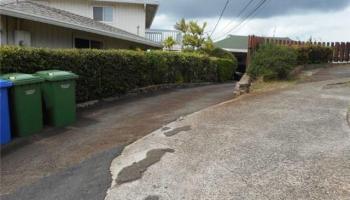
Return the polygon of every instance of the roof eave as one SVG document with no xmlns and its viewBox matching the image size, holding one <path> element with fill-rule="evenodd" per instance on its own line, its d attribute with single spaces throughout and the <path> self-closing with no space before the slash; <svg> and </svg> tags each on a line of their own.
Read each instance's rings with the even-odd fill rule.
<svg viewBox="0 0 350 200">
<path fill-rule="evenodd" d="M 247 53 L 248 51 L 248 49 L 239 49 L 225 48 L 221 48 L 223 49 L 230 52 L 235 53 Z"/>
<path fill-rule="evenodd" d="M 159 4 L 146 4 L 146 29 L 149 29 L 151 26 L 158 10 L 159 6 Z"/>
<path fill-rule="evenodd" d="M 92 1 L 99 2 L 105 2 L 118 3 L 122 3 L 137 4 L 157 4 L 158 6 L 159 2 L 156 0 L 142 0 L 144 1 L 136 0 L 94 0 Z"/>
<path fill-rule="evenodd" d="M 129 37 L 123 35 L 100 30 L 91 28 L 84 26 L 80 26 L 76 25 L 66 22 L 59 21 L 48 18 L 46 18 L 36 15 L 20 12 L 16 10 L 9 9 L 5 9 L 0 7 L 0 14 L 2 15 L 6 15 L 14 17 L 21 18 L 29 20 L 36 21 L 49 24 L 67 28 L 83 31 L 97 34 L 114 38 L 125 40 L 132 42 L 140 43 L 146 45 L 154 47 L 162 47 L 162 45 L 158 43 L 152 42 L 148 42 Z"/>
</svg>

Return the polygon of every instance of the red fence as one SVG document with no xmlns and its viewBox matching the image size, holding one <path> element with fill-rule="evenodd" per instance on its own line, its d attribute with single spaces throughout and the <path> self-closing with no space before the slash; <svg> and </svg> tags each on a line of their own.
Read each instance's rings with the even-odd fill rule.
<svg viewBox="0 0 350 200">
<path fill-rule="evenodd" d="M 250 59 L 251 57 L 261 44 L 271 43 L 280 45 L 293 46 L 318 45 L 319 46 L 329 47 L 333 49 L 333 57 L 331 61 L 332 62 L 350 62 L 350 42 L 312 42 L 296 41 L 288 39 L 275 38 L 261 37 L 256 36 L 252 35 L 254 36 L 249 36 L 248 41 L 248 51 L 247 60 L 248 64 L 250 63 Z"/>
</svg>

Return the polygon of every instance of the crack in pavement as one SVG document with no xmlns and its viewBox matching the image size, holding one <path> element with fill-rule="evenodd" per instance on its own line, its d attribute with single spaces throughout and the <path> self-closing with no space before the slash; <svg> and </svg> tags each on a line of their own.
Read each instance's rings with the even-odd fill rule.
<svg viewBox="0 0 350 200">
<path fill-rule="evenodd" d="M 141 178 L 146 170 L 151 166 L 160 161 L 163 156 L 167 153 L 173 153 L 176 151 L 175 150 L 168 148 L 166 149 L 157 149 L 151 150 L 147 153 L 146 158 L 138 162 L 136 162 L 129 166 L 122 169 L 119 173 L 115 182 L 119 185 L 130 182 L 132 182 Z"/>
<path fill-rule="evenodd" d="M 178 134 L 178 133 L 183 131 L 184 132 L 190 131 L 191 130 L 191 126 L 182 126 L 184 127 L 180 127 L 170 131 L 164 133 L 165 136 L 170 137 L 175 135 Z"/>
</svg>

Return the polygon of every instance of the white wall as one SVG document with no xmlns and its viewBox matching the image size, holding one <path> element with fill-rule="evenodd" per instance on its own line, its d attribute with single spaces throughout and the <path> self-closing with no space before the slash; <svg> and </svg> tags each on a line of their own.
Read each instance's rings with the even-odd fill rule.
<svg viewBox="0 0 350 200">
<path fill-rule="evenodd" d="M 108 49 L 119 49 L 140 48 L 149 48 L 144 45 L 138 44 L 132 42 L 94 34 L 51 25 L 33 21 L 4 16 L 1 16 L 2 26 L 2 32 L 6 34 L 1 34 L 2 38 L 1 41 L 6 42 L 2 44 L 15 45 L 14 31 L 17 30 L 26 31 L 30 33 L 31 39 L 31 47 L 52 48 L 74 48 L 74 38 L 80 38 L 101 41 L 103 44 L 103 48 Z"/>
<path fill-rule="evenodd" d="M 113 22 L 105 23 L 124 30 L 134 34 L 138 34 L 143 37 L 145 36 L 146 16 L 146 12 L 143 4 L 114 3 L 112 2 L 101 2 L 89 0 L 39 0 L 44 4 L 53 7 L 71 12 L 80 15 L 91 18 L 93 18 L 93 6 L 112 6 L 114 11 L 113 16 Z M 139 32 L 137 27 L 139 26 Z"/>
</svg>

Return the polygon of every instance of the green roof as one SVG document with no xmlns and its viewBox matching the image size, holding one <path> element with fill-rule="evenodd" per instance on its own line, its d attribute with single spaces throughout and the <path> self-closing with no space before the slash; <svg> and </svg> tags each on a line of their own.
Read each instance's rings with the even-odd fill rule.
<svg viewBox="0 0 350 200">
<path fill-rule="evenodd" d="M 247 50 L 248 48 L 248 36 L 243 36 L 231 35 L 226 38 L 220 41 L 215 42 L 214 44 L 217 48 L 218 47 L 225 49 L 242 49 Z"/>
</svg>

